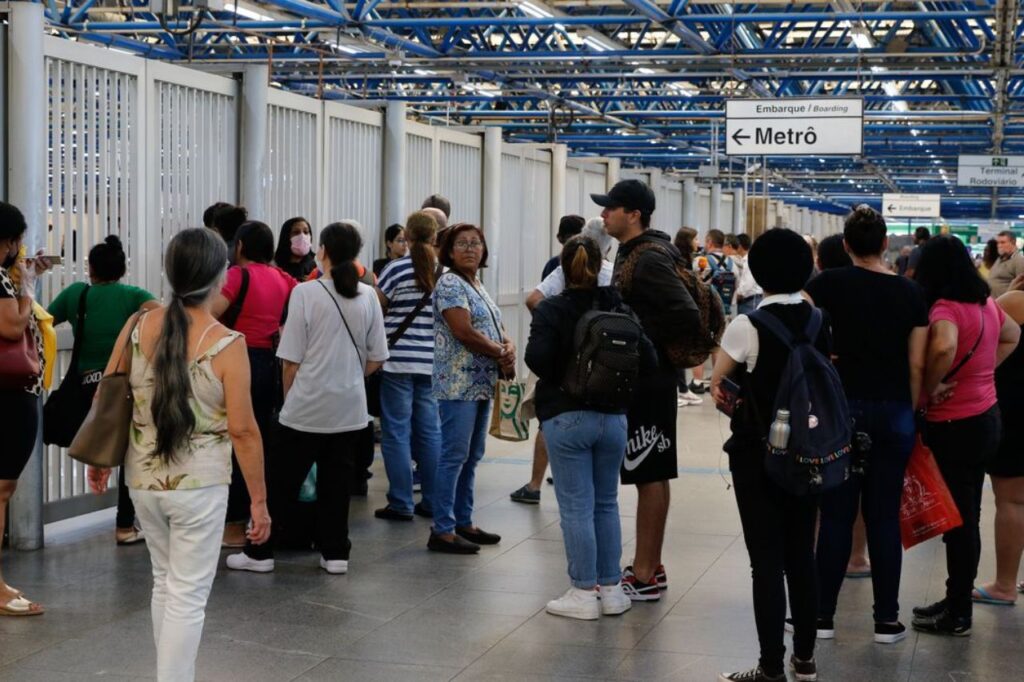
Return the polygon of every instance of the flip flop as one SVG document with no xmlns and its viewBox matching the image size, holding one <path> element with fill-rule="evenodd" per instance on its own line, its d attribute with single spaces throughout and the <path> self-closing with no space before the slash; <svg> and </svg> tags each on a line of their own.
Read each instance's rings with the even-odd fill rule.
<svg viewBox="0 0 1024 682">
<path fill-rule="evenodd" d="M 855 579 L 871 578 L 871 569 L 869 568 L 865 570 L 851 571 L 847 571 L 845 575 L 846 578 Z"/>
<path fill-rule="evenodd" d="M 1014 606 L 1016 601 L 992 597 L 983 587 L 975 587 L 972 594 L 972 602 L 1000 606 Z"/>
<path fill-rule="evenodd" d="M 41 615 L 45 612 L 43 608 L 22 596 L 18 596 L 10 600 L 5 604 L 0 604 L 0 616 L 30 616 Z"/>
</svg>

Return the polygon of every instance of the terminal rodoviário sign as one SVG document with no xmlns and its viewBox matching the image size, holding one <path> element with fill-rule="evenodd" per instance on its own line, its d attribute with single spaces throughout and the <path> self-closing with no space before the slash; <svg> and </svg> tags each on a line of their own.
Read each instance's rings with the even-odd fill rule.
<svg viewBox="0 0 1024 682">
<path fill-rule="evenodd" d="M 1024 187 L 1024 156 L 959 155 L 958 163 L 957 186 L 988 188 L 1019 188 Z"/>
<path fill-rule="evenodd" d="M 814 99 L 788 98 L 784 99 L 762 99 L 728 100 L 726 104 L 726 154 L 732 156 L 794 156 L 861 155 L 863 151 L 863 100 L 856 98 L 826 98 Z"/>
</svg>

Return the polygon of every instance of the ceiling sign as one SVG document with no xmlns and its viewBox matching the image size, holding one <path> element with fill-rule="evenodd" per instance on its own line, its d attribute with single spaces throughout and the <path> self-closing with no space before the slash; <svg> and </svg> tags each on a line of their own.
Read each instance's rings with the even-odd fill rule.
<svg viewBox="0 0 1024 682">
<path fill-rule="evenodd" d="M 863 101 L 858 98 L 828 98 L 816 99 L 789 98 L 785 99 L 757 99 L 727 100 L 726 105 L 726 154 L 732 156 L 854 156 L 863 154 Z"/>
<path fill-rule="evenodd" d="M 884 218 L 935 218 L 940 217 L 940 194 L 907 194 L 885 193 L 882 197 L 882 213 Z"/>
<path fill-rule="evenodd" d="M 958 161 L 957 186 L 988 188 L 996 188 L 1000 187 L 1015 188 L 1024 187 L 1024 156 L 1001 156 L 959 155 Z"/>
</svg>

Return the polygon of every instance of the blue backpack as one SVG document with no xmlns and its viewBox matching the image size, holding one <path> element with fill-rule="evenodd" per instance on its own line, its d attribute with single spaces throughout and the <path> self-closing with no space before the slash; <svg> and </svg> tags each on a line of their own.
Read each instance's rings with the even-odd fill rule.
<svg viewBox="0 0 1024 682">
<path fill-rule="evenodd" d="M 737 278 L 733 268 L 733 259 L 720 254 L 708 253 L 707 258 L 711 274 L 709 282 L 719 295 L 723 305 L 724 310 L 727 315 L 731 312 L 731 303 L 737 287 Z"/>
<path fill-rule="evenodd" d="M 790 351 L 777 388 L 769 424 L 777 417 L 779 410 L 788 410 L 790 434 L 785 448 L 779 449 L 766 442 L 765 468 L 768 476 L 787 492 L 796 495 L 818 494 L 837 487 L 849 478 L 853 453 L 853 423 L 841 381 L 833 363 L 813 345 L 822 326 L 822 312 L 813 307 L 804 334 L 796 336 L 774 315 L 764 310 L 758 310 L 748 315 L 780 340 Z"/>
</svg>

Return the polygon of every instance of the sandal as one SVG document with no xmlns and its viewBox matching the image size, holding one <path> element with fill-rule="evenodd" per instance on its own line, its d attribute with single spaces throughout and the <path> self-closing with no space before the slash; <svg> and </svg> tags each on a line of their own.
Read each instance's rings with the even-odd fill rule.
<svg viewBox="0 0 1024 682">
<path fill-rule="evenodd" d="M 32 602 L 23 596 L 18 596 L 11 599 L 5 604 L 0 604 L 0 616 L 30 616 L 41 615 L 46 611 L 38 604 Z"/>
<path fill-rule="evenodd" d="M 136 544 L 145 540 L 144 532 L 139 528 L 134 526 L 130 529 L 123 529 L 119 528 L 115 530 L 116 545 L 131 545 Z"/>
</svg>

